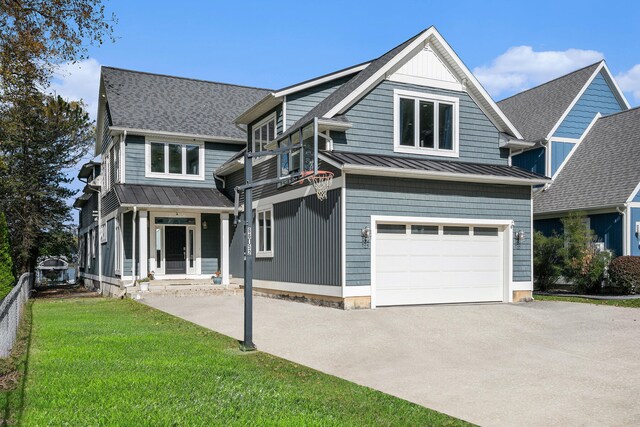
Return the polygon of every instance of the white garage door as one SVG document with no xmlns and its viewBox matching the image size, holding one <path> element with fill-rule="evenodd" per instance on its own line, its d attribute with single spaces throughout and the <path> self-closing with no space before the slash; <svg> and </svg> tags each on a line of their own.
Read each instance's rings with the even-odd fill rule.
<svg viewBox="0 0 640 427">
<path fill-rule="evenodd" d="M 430 224 L 384 224 L 378 223 L 376 228 L 375 261 L 375 297 L 377 306 L 417 304 L 502 301 L 504 293 L 504 227 L 488 226 Z"/>
</svg>

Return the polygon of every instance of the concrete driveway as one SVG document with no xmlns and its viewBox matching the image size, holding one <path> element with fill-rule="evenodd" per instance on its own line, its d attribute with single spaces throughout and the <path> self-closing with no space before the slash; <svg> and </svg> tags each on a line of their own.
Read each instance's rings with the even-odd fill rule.
<svg viewBox="0 0 640 427">
<path fill-rule="evenodd" d="M 255 297 L 254 341 L 261 350 L 481 425 L 522 426 L 547 425 L 639 425 L 640 415 L 640 310 L 560 302 L 538 302 L 516 305 L 499 304 L 398 307 L 356 311 L 344 311 L 266 298 Z M 242 314 L 243 300 L 241 296 L 208 297 L 154 297 L 143 300 L 147 304 L 237 339 L 242 339 Z"/>
</svg>

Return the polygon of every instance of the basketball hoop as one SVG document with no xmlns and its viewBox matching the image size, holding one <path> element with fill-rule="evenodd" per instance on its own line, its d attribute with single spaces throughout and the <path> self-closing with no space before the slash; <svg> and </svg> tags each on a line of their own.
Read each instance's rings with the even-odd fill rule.
<svg viewBox="0 0 640 427">
<path fill-rule="evenodd" d="M 299 182 L 301 183 L 305 180 L 313 185 L 315 191 L 318 199 L 322 201 L 327 199 L 327 195 L 328 191 L 332 184 L 334 173 L 327 171 L 318 171 L 317 174 L 312 174 L 312 172 L 308 172 L 304 175 L 308 176 L 302 178 Z"/>
</svg>

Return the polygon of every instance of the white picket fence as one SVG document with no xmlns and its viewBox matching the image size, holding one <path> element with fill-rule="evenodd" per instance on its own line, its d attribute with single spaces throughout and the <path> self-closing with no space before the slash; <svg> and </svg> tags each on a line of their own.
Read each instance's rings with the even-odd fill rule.
<svg viewBox="0 0 640 427">
<path fill-rule="evenodd" d="M 34 275 L 31 273 L 24 273 L 19 279 L 17 284 L 3 300 L 0 304 L 0 358 L 8 357 L 15 343 L 19 324 L 26 301 L 29 299 L 31 290 L 33 285 Z"/>
</svg>

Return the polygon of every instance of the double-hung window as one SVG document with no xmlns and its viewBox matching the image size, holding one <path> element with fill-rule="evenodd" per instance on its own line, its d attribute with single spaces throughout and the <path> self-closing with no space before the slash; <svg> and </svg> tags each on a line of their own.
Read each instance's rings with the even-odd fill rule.
<svg viewBox="0 0 640 427">
<path fill-rule="evenodd" d="M 276 138 L 276 118 L 275 114 L 273 114 L 252 126 L 252 130 L 253 152 L 265 151 L 267 144 Z"/>
<path fill-rule="evenodd" d="M 199 142 L 185 143 L 148 141 L 146 145 L 146 175 L 149 177 L 159 177 L 185 179 L 204 180 L 204 144 Z"/>
<path fill-rule="evenodd" d="M 256 217 L 257 226 L 256 229 L 256 233 L 257 257 L 273 257 L 273 209 L 271 208 L 266 210 L 258 211 Z"/>
<path fill-rule="evenodd" d="M 395 120 L 394 151 L 403 153 L 424 154 L 437 156 L 458 157 L 458 118 L 459 102 L 457 98 L 395 90 L 394 108 Z"/>
</svg>

